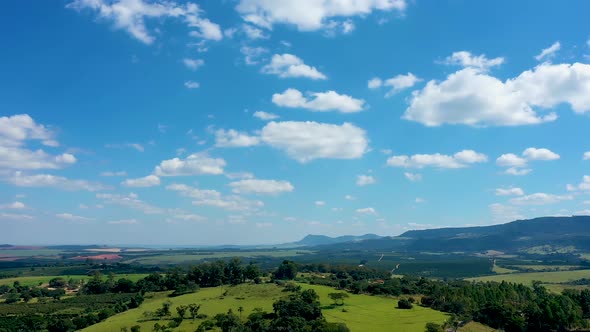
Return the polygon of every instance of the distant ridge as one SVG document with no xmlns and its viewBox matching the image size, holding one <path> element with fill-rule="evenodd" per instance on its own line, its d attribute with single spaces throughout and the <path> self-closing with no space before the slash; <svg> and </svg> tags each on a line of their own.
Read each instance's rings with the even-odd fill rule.
<svg viewBox="0 0 590 332">
<path fill-rule="evenodd" d="M 590 216 L 572 216 L 570 217 L 543 217 L 526 220 L 519 220 L 503 224 L 489 226 L 446 228 L 408 231 L 396 237 L 386 237 L 358 242 L 337 243 L 324 246 L 325 249 L 342 250 L 346 249 L 399 250 L 411 251 L 462 252 L 479 252 L 487 250 L 495 250 L 507 252 L 513 252 L 538 247 L 547 246 L 564 248 L 569 247 L 579 250 L 590 250 Z"/>
<path fill-rule="evenodd" d="M 361 241 L 365 240 L 378 239 L 382 237 L 375 234 L 368 234 L 357 236 L 347 235 L 335 237 L 331 237 L 323 235 L 313 235 L 311 234 L 306 236 L 301 240 L 293 243 L 293 244 L 303 246 L 312 246 L 332 244 L 339 243 Z"/>
</svg>

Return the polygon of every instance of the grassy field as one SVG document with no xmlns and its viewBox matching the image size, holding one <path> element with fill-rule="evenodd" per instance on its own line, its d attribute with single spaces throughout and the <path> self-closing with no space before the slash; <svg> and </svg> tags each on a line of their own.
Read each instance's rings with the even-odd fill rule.
<svg viewBox="0 0 590 332">
<path fill-rule="evenodd" d="M 25 249 L 2 249 L 0 252 L 0 256 L 18 257 L 22 257 L 47 256 L 55 256 L 64 252 L 62 250 L 52 249 L 33 249 L 29 250 Z"/>
<path fill-rule="evenodd" d="M 535 279 L 544 283 L 562 283 L 584 278 L 590 278 L 590 270 L 576 270 L 574 271 L 541 272 L 521 273 L 514 273 L 481 277 L 473 278 L 468 278 L 465 280 L 475 281 L 505 281 L 530 285 Z"/>
<path fill-rule="evenodd" d="M 165 293 L 160 293 L 146 300 L 141 307 L 112 317 L 103 322 L 87 328 L 82 331 L 89 332 L 109 331 L 118 332 L 124 326 L 140 325 L 143 330 L 150 331 L 156 321 L 140 322 L 144 311 L 154 311 L 161 306 L 162 301 L 171 300 L 174 307 L 194 303 L 203 304 L 199 313 L 204 313 L 211 317 L 218 313 L 226 312 L 231 308 L 235 313 L 241 305 L 244 309 L 242 316 L 244 320 L 256 307 L 272 312 L 272 303 L 278 299 L 286 295 L 281 288 L 273 284 L 262 284 L 258 285 L 241 285 L 233 287 L 213 288 L 205 288 L 194 294 L 190 294 L 168 299 Z M 430 309 L 416 306 L 410 310 L 395 309 L 397 302 L 392 298 L 350 294 L 350 298 L 345 301 L 345 305 L 334 308 L 330 308 L 332 301 L 328 298 L 328 294 L 336 291 L 330 287 L 301 284 L 304 289 L 312 288 L 319 294 L 321 303 L 325 307 L 322 311 L 328 321 L 337 322 L 345 322 L 352 331 L 366 331 L 369 327 L 371 332 L 392 331 L 422 332 L 427 322 L 443 323 L 448 318 L 446 314 Z M 201 321 L 187 319 L 174 331 L 193 331 L 197 328 Z M 221 297 L 222 291 L 228 291 L 225 296 Z M 348 312 L 341 312 L 344 308 Z"/>
<path fill-rule="evenodd" d="M 494 265 L 492 269 L 493 272 L 497 274 L 506 274 L 510 273 L 519 272 L 516 270 L 510 269 L 498 266 L 499 265 Z"/>
<path fill-rule="evenodd" d="M 68 276 L 62 275 L 60 276 L 42 276 L 22 277 L 8 278 L 4 279 L 0 279 L 0 285 L 12 285 L 15 281 L 19 281 L 21 285 L 28 286 L 35 286 L 39 284 L 39 283 L 44 284 L 48 283 L 51 279 L 59 277 L 63 278 L 67 280 L 71 278 L 76 279 L 87 279 L 91 278 L 90 276 L 80 275 L 76 275 Z M 121 275 L 116 275 L 116 279 L 126 278 L 131 280 L 135 282 L 147 276 L 147 274 L 119 274 Z"/>
<path fill-rule="evenodd" d="M 217 259 L 237 257 L 246 258 L 261 257 L 265 256 L 270 257 L 291 257 L 309 253 L 312 251 L 302 250 L 274 250 L 272 251 L 236 251 L 222 252 L 200 253 L 189 254 L 185 253 L 177 254 L 164 254 L 134 258 L 123 261 L 126 263 L 137 263 L 150 265 L 169 264 L 175 264 L 187 262 L 193 262 L 208 259 Z"/>
<path fill-rule="evenodd" d="M 508 267 L 513 267 L 517 269 L 526 270 L 528 269 L 538 271 L 566 271 L 576 269 L 580 269 L 580 266 L 574 265 L 511 265 Z"/>
</svg>

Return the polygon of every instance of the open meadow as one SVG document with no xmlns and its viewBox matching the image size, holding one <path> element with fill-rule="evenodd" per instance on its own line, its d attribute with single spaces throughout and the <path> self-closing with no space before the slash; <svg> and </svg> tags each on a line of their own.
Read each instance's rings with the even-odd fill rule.
<svg viewBox="0 0 590 332">
<path fill-rule="evenodd" d="M 47 284 L 51 279 L 58 278 L 62 278 L 68 281 L 70 278 L 78 280 L 87 280 L 93 277 L 90 276 L 81 275 L 60 275 L 56 276 L 33 276 L 19 277 L 0 279 L 0 285 L 11 285 L 17 280 L 21 285 L 26 286 L 36 286 L 42 284 Z M 114 276 L 116 280 L 120 279 L 125 278 L 135 282 L 147 276 L 149 274 L 118 274 Z"/>
<path fill-rule="evenodd" d="M 224 313 L 231 308 L 236 314 L 241 306 L 245 310 L 241 313 L 243 318 L 247 317 L 256 307 L 268 311 L 272 311 L 272 303 L 286 294 L 281 287 L 272 284 L 244 285 L 229 287 L 218 287 L 201 289 L 196 293 L 170 298 L 164 293 L 155 294 L 152 298 L 146 298 L 145 302 L 139 307 L 111 317 L 105 321 L 84 329 L 85 332 L 119 332 L 123 326 L 141 325 L 142 330 L 150 330 L 157 321 L 142 321 L 144 312 L 157 310 L 164 301 L 171 300 L 173 308 L 179 305 L 187 305 L 192 303 L 203 304 L 199 312 L 211 317 L 218 313 Z M 345 322 L 351 331 L 365 331 L 369 325 L 372 332 L 393 331 L 422 332 L 427 322 L 443 323 L 448 317 L 445 313 L 417 306 L 410 310 L 396 309 L 397 303 L 396 298 L 390 298 L 375 296 L 349 294 L 350 298 L 346 299 L 343 306 L 333 306 L 327 294 L 337 292 L 331 287 L 301 284 L 303 289 L 313 289 L 319 294 L 322 307 L 322 312 L 329 322 Z M 185 319 L 175 331 L 194 331 L 202 320 Z"/>
</svg>

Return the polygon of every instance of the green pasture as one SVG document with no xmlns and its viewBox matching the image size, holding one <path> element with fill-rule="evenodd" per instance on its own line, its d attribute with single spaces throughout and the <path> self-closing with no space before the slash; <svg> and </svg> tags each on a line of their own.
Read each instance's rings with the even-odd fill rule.
<svg viewBox="0 0 590 332">
<path fill-rule="evenodd" d="M 574 271 L 539 272 L 521 273 L 513 273 L 472 278 L 468 278 L 465 280 L 476 281 L 494 281 L 498 282 L 505 281 L 530 285 L 533 281 L 537 280 L 543 283 L 563 283 L 584 278 L 590 278 L 590 270 L 576 270 Z"/>
<path fill-rule="evenodd" d="M 304 250 L 274 250 L 272 251 L 237 251 L 221 252 L 199 253 L 186 253 L 172 254 L 164 253 L 160 255 L 146 256 L 129 259 L 124 261 L 126 263 L 137 263 L 149 265 L 156 265 L 175 264 L 189 262 L 194 262 L 209 259 L 220 259 L 238 257 L 243 258 L 266 257 L 292 257 L 309 253 L 312 251 Z"/>
<path fill-rule="evenodd" d="M 237 315 L 239 306 L 244 309 L 242 316 L 244 320 L 255 308 L 261 308 L 267 311 L 272 311 L 272 303 L 278 299 L 286 295 L 281 287 L 271 284 L 249 285 L 244 284 L 232 287 L 203 288 L 196 293 L 172 298 L 168 298 L 165 293 L 158 293 L 148 299 L 139 307 L 111 317 L 105 321 L 82 330 L 86 332 L 112 331 L 119 332 L 123 326 L 141 325 L 142 330 L 150 331 L 157 321 L 142 321 L 144 312 L 157 310 L 164 301 L 169 300 L 173 303 L 172 307 L 194 303 L 203 304 L 199 312 L 206 314 L 211 317 L 218 313 L 226 312 L 231 308 Z M 365 331 L 378 332 L 393 331 L 422 332 L 427 322 L 443 323 L 447 318 L 446 314 L 427 308 L 416 306 L 410 310 L 396 309 L 397 303 L 396 298 L 391 298 L 363 295 L 350 295 L 343 306 L 332 306 L 332 302 L 328 297 L 328 293 L 337 292 L 333 288 L 322 286 L 301 284 L 302 288 L 306 289 L 313 288 L 319 295 L 323 308 L 322 312 L 328 321 L 335 322 L 344 322 L 353 331 Z M 202 320 L 185 319 L 175 331 L 194 331 Z"/>
<path fill-rule="evenodd" d="M 64 280 L 69 280 L 70 278 L 78 280 L 82 279 L 87 280 L 91 278 L 90 276 L 82 275 L 72 275 L 68 276 L 64 275 L 58 276 L 38 276 L 16 277 L 12 278 L 0 279 L 0 285 L 12 285 L 15 281 L 19 281 L 21 285 L 26 286 L 35 286 L 40 284 L 47 284 L 51 279 L 60 277 L 66 279 Z M 124 278 L 129 279 L 135 282 L 147 276 L 149 274 L 119 274 L 115 276 L 116 279 L 120 279 Z"/>
</svg>

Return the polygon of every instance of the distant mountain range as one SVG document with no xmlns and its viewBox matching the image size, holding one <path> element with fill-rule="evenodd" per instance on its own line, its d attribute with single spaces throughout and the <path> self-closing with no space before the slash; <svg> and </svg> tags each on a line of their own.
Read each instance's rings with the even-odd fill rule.
<svg viewBox="0 0 590 332">
<path fill-rule="evenodd" d="M 302 240 L 292 243 L 299 246 L 313 246 L 333 244 L 339 243 L 350 242 L 356 242 L 360 241 L 378 239 L 383 238 L 375 234 L 368 234 L 357 236 L 348 235 L 336 237 L 331 237 L 323 235 L 310 235 L 305 236 Z"/>
<path fill-rule="evenodd" d="M 379 237 L 329 243 L 315 244 L 318 248 L 328 250 L 382 250 L 411 251 L 456 252 L 479 252 L 489 250 L 509 252 L 524 250 L 539 250 L 555 248 L 574 248 L 578 250 L 590 250 L 590 216 L 573 216 L 571 217 L 545 217 L 526 220 L 521 220 L 499 225 L 475 227 L 447 228 L 408 231 L 396 237 Z M 306 238 L 299 242 L 305 242 Z"/>
</svg>

